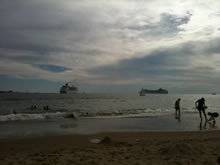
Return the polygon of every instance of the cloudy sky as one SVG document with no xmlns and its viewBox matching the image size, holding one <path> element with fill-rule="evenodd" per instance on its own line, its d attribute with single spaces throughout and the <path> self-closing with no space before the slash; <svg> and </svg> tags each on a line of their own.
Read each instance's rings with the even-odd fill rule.
<svg viewBox="0 0 220 165">
<path fill-rule="evenodd" d="M 220 2 L 215 0 L 145 0 L 77 0 L 28 0 L 16 1 L 0 0 L 0 90 L 8 90 L 40 92 L 58 92 L 60 86 L 67 81 L 79 85 L 80 91 L 93 92 L 136 92 L 143 87 L 152 89 L 163 88 L 167 89 L 172 93 L 209 93 L 216 92 L 220 94 Z"/>
</svg>

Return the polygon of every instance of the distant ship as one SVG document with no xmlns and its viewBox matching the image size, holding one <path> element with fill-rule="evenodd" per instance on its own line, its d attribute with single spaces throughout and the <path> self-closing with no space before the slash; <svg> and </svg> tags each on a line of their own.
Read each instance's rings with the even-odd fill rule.
<svg viewBox="0 0 220 165">
<path fill-rule="evenodd" d="M 77 87 L 73 85 L 71 86 L 67 83 L 60 88 L 60 93 L 63 94 L 76 94 L 78 92 L 78 88 Z"/>
<path fill-rule="evenodd" d="M 151 90 L 142 88 L 139 92 L 140 97 L 141 96 L 145 96 L 145 94 L 168 94 L 168 91 L 164 89 L 160 88 L 157 90 Z"/>
</svg>

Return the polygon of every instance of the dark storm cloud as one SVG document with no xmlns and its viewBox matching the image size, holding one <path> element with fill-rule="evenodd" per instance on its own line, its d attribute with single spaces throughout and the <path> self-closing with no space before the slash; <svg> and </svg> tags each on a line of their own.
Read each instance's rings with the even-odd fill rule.
<svg viewBox="0 0 220 165">
<path fill-rule="evenodd" d="M 43 43 L 34 42 L 30 40 L 28 41 L 12 41 L 12 40 L 9 42 L 1 40 L 0 42 L 1 48 L 13 50 L 22 51 L 30 51 L 34 52 L 39 55 L 43 55 L 47 54 L 51 52 L 69 52 L 68 49 L 54 45 L 51 45 Z"/>
<path fill-rule="evenodd" d="M 61 3 L 58 1 L 41 1 L 27 0 L 11 2 L 13 1 L 2 0 L 0 7 L 0 49 L 5 51 L 0 51 L 0 57 L 12 60 L 17 60 L 25 63 L 34 62 L 41 62 L 50 61 L 51 54 L 53 54 L 53 58 L 58 53 L 70 53 L 75 54 L 75 52 L 80 51 L 82 56 L 84 50 L 73 50 L 72 45 L 77 44 L 82 45 L 91 40 L 94 42 L 96 38 L 98 41 L 98 35 L 96 35 L 96 31 L 101 31 L 95 22 L 96 16 L 96 11 L 78 7 L 68 8 L 67 5 L 70 1 L 66 3 Z M 95 48 L 91 54 L 94 54 Z M 12 53 L 16 51 L 20 53 Z M 87 55 L 89 54 L 87 50 Z"/>
<path fill-rule="evenodd" d="M 28 55 L 24 55 L 10 56 L 6 55 L 8 54 L 3 54 L 3 56 L 0 52 L 0 56 L 2 60 L 5 59 L 5 60 L 10 59 L 8 60 L 24 63 L 38 63 L 48 59 L 48 57 L 46 56 L 41 56 L 37 55 L 39 56 L 36 55 L 32 56 Z"/>
<path fill-rule="evenodd" d="M 189 13 L 188 12 L 186 16 L 182 16 L 182 17 L 166 13 L 162 13 L 160 17 L 160 21 L 157 23 L 151 23 L 148 21 L 145 22 L 148 24 L 141 26 L 133 26 L 127 27 L 132 30 L 140 31 L 143 32 L 139 35 L 142 36 L 148 36 L 150 35 L 155 37 L 159 37 L 170 36 L 174 35 L 179 32 L 183 30 L 179 28 L 180 25 L 187 24 L 190 20 L 191 14 Z"/>
<path fill-rule="evenodd" d="M 32 1 L 15 1 L 17 2 L 5 1 L 1 1 L 0 20 L 1 21 L 0 26 L 0 48 L 7 50 L 12 50 L 19 51 L 23 52 L 16 58 L 24 60 L 28 60 L 26 53 L 28 51 L 35 52 L 35 58 L 42 58 L 39 56 L 46 54 L 50 52 L 57 52 L 66 50 L 62 47 L 59 47 L 56 43 L 56 39 L 54 31 L 58 32 L 62 30 L 61 26 L 59 23 L 59 17 L 56 17 L 55 12 L 53 17 L 53 10 L 51 10 L 54 6 L 54 11 L 58 8 L 54 5 L 49 6 L 46 2 L 43 4 Z M 11 52 L 6 54 L 9 59 L 11 55 L 13 59 L 15 55 L 10 51 Z M 0 53 L 0 56 L 6 56 L 5 54 Z"/>
<path fill-rule="evenodd" d="M 201 66 L 192 68 L 191 66 L 193 62 L 192 59 L 198 59 L 202 57 L 196 52 L 198 47 L 203 47 L 209 43 L 196 43 L 192 42 L 170 48 L 162 48 L 154 51 L 141 58 L 135 58 L 127 60 L 122 60 L 120 63 L 103 67 L 99 67 L 89 71 L 91 73 L 99 76 L 106 79 L 136 79 L 141 78 L 148 79 L 156 78 L 160 80 L 160 77 L 166 77 L 171 79 L 180 78 L 181 80 L 185 78 L 194 79 L 196 76 L 198 80 L 200 76 L 201 77 L 205 77 L 209 76 L 216 70 L 211 66 Z M 205 56 L 207 55 L 202 55 Z"/>
</svg>

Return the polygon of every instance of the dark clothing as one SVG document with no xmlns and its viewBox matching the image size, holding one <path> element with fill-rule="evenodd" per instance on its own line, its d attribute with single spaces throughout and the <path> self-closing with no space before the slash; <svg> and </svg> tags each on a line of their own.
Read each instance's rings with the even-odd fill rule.
<svg viewBox="0 0 220 165">
<path fill-rule="evenodd" d="M 203 112 L 205 109 L 205 101 L 202 99 L 200 99 L 195 102 L 198 103 L 197 109 L 200 111 L 202 110 Z"/>
<path fill-rule="evenodd" d="M 202 112 L 204 116 L 207 122 L 207 119 L 208 121 L 205 110 L 207 107 L 205 105 L 205 100 L 206 99 L 202 98 L 200 99 L 195 102 L 196 108 L 197 108 L 199 112 L 200 118 L 202 121 Z"/>
<path fill-rule="evenodd" d="M 178 110 L 180 109 L 180 100 L 177 100 L 175 103 L 175 109 Z"/>
<path fill-rule="evenodd" d="M 175 106 L 176 114 L 175 112 L 176 119 L 180 119 L 180 99 L 178 99 L 177 101 L 176 99 Z"/>
<path fill-rule="evenodd" d="M 215 122 L 215 118 L 216 118 L 220 115 L 216 112 L 212 112 L 214 113 L 208 112 L 208 114 L 210 117 L 209 121 L 214 120 Z"/>
</svg>

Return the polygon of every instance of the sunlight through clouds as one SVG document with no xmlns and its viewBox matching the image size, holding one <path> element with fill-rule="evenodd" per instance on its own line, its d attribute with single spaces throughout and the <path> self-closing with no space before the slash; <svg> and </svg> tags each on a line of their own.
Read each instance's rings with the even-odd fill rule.
<svg viewBox="0 0 220 165">
<path fill-rule="evenodd" d="M 217 84 L 219 81 L 216 77 L 220 76 L 219 56 L 220 52 L 219 46 L 220 24 L 220 2 L 212 0 L 188 0 L 184 1 L 178 0 L 174 1 L 168 0 L 139 0 L 141 1 L 127 0 L 112 1 L 98 0 L 91 1 L 87 0 L 68 0 L 63 2 L 56 0 L 50 0 L 40 1 L 28 0 L 12 2 L 3 0 L 0 7 L 0 69 L 0 75 L 4 75 L 25 80 L 30 78 L 61 82 L 77 81 L 88 86 L 92 84 L 105 85 L 124 85 L 129 84 L 137 87 L 148 85 L 156 85 L 155 81 L 159 81 L 161 85 L 167 88 L 177 87 L 186 88 L 194 88 L 200 83 L 209 81 L 215 84 L 219 91 Z M 202 74 L 208 74 L 206 77 Z M 176 79 L 180 81 L 173 81 Z"/>
</svg>

